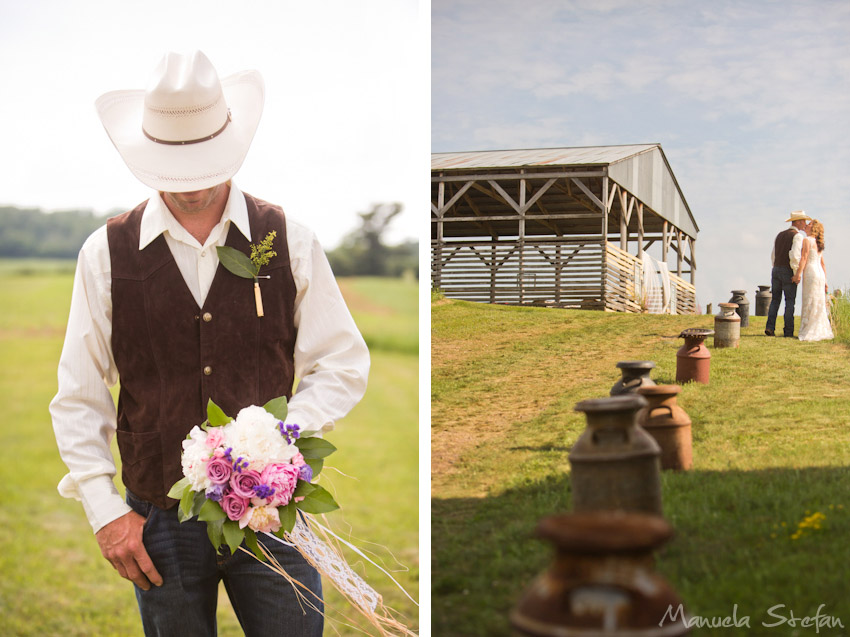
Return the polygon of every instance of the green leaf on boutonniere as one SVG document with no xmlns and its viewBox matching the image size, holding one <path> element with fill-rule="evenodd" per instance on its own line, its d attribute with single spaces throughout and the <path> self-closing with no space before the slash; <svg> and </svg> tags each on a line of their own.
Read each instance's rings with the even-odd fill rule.
<svg viewBox="0 0 850 637">
<path fill-rule="evenodd" d="M 330 493 L 325 489 L 319 485 L 314 485 L 314 490 L 309 493 L 304 500 L 298 503 L 298 508 L 305 512 L 315 514 L 326 513 L 340 508 Z"/>
<path fill-rule="evenodd" d="M 223 410 L 210 399 L 209 399 L 207 407 L 207 415 L 210 427 L 219 427 L 228 424 L 232 419 L 223 412 Z"/>
<path fill-rule="evenodd" d="M 218 246 L 217 251 L 220 262 L 227 270 L 236 275 L 243 278 L 253 279 L 257 277 L 259 270 L 254 264 L 248 256 L 236 249 L 228 246 Z"/>
<path fill-rule="evenodd" d="M 336 451 L 336 447 L 324 439 L 316 437 L 303 437 L 296 440 L 296 445 L 305 459 L 316 459 L 326 457 Z"/>
<path fill-rule="evenodd" d="M 265 404 L 263 408 L 269 413 L 276 417 L 279 421 L 284 421 L 288 413 L 287 400 L 285 396 L 281 396 L 272 400 Z"/>
<path fill-rule="evenodd" d="M 235 555 L 245 536 L 244 530 L 240 528 L 238 522 L 229 519 L 224 522 L 222 530 L 225 542 L 228 544 L 232 555 Z"/>
</svg>

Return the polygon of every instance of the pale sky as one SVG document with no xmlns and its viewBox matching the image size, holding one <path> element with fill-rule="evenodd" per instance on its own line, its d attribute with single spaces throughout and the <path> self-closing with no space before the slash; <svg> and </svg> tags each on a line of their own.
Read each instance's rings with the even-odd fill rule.
<svg viewBox="0 0 850 637">
<path fill-rule="evenodd" d="M 311 1 L 261 0 L 240 3 L 215 0 L 150 0 L 142 2 L 33 0 L 0 0 L 0 52 L 5 84 L 0 102 L 0 204 L 56 209 L 85 208 L 101 213 L 130 208 L 148 197 L 149 191 L 131 175 L 109 140 L 97 116 L 93 103 L 100 94 L 116 89 L 144 89 L 155 66 L 167 51 L 203 50 L 222 77 L 249 68 L 262 73 L 266 88 L 264 113 L 248 157 L 234 180 L 244 191 L 283 206 L 289 215 L 311 227 L 328 248 L 359 223 L 356 213 L 368 210 L 372 203 L 400 201 L 405 211 L 394 220 L 388 238 L 391 242 L 418 237 L 427 195 L 428 101 L 427 15 L 416 0 Z"/>
<path fill-rule="evenodd" d="M 660 143 L 700 229 L 696 244 L 698 301 L 703 304 L 729 301 L 732 289 L 746 289 L 754 313 L 756 285 L 770 285 L 770 254 L 776 233 L 786 228 L 789 212 L 802 208 L 825 224 L 827 278 L 831 288 L 850 286 L 850 76 L 850 2 L 835 0 L 771 0 L 693 2 L 689 0 L 432 0 L 432 152 L 473 150 Z"/>
</svg>

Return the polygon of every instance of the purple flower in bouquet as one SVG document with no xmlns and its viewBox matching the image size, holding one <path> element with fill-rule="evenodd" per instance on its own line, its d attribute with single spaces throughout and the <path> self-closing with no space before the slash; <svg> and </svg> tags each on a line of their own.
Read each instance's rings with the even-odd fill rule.
<svg viewBox="0 0 850 637">
<path fill-rule="evenodd" d="M 266 484 L 260 484 L 253 487 L 254 495 L 257 498 L 261 500 L 268 500 L 273 496 L 275 492 L 274 488 Z"/>
<path fill-rule="evenodd" d="M 312 480 L 313 474 L 312 467 L 311 469 L 310 465 L 305 464 L 299 467 L 299 478 L 304 481 L 309 482 Z"/>
<path fill-rule="evenodd" d="M 285 439 L 288 445 L 292 445 L 294 441 L 300 437 L 300 426 L 296 424 L 285 424 L 281 421 L 277 424 L 281 434 Z"/>
<path fill-rule="evenodd" d="M 216 502 L 221 502 L 225 491 L 226 485 L 222 484 L 215 484 L 208 488 L 205 493 L 207 499 L 212 500 Z"/>
<path fill-rule="evenodd" d="M 235 472 L 231 474 L 229 482 L 234 494 L 242 498 L 248 499 L 254 496 L 254 487 L 262 483 L 271 484 L 265 480 L 262 480 L 260 473 L 254 470 L 244 470 L 241 472 Z"/>
<path fill-rule="evenodd" d="M 299 474 L 299 468 L 289 463 L 273 463 L 266 466 L 261 475 L 261 482 L 266 484 L 274 489 L 274 494 L 270 503 L 273 506 L 284 506 L 289 503 L 296 486 Z"/>
<path fill-rule="evenodd" d="M 243 517 L 248 509 L 249 502 L 247 498 L 241 497 L 231 492 L 224 496 L 220 503 L 222 509 L 230 520 L 237 521 Z"/>
<path fill-rule="evenodd" d="M 232 473 L 232 464 L 222 457 L 214 457 L 209 462 L 207 466 L 207 476 L 214 485 L 219 485 L 226 484 L 229 480 Z"/>
</svg>

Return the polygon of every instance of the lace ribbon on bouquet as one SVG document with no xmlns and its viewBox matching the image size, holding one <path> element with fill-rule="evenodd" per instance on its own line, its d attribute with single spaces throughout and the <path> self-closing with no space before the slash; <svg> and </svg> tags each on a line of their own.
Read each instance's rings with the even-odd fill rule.
<svg viewBox="0 0 850 637">
<path fill-rule="evenodd" d="M 380 635 L 402 635 L 417 637 L 414 633 L 391 615 L 390 610 L 383 605 L 382 597 L 359 576 L 348 564 L 339 550 L 333 544 L 331 537 L 335 540 L 343 543 L 389 577 L 412 602 L 417 603 L 388 572 L 366 556 L 357 548 L 322 525 L 312 516 L 305 515 L 308 519 L 308 524 L 298 519 L 292 531 L 286 534 L 287 541 L 265 532 L 268 538 L 295 548 L 322 575 L 329 579 L 336 589 L 379 630 Z M 287 578 L 294 586 L 299 597 L 311 607 L 317 609 L 315 605 L 294 585 L 298 584 L 269 553 L 264 551 L 269 561 L 267 565 L 273 570 Z M 316 528 L 324 537 L 324 541 L 312 529 Z"/>
</svg>

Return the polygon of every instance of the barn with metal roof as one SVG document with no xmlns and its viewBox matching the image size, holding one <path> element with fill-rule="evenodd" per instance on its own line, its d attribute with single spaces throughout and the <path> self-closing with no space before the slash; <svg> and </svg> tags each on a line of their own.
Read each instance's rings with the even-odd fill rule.
<svg viewBox="0 0 850 637">
<path fill-rule="evenodd" d="M 669 312 L 682 314 L 697 312 L 694 280 L 696 269 L 695 244 L 699 228 L 659 143 L 617 146 L 441 153 L 432 154 L 431 226 L 432 284 L 448 297 L 491 303 L 532 304 L 638 312 L 646 311 L 651 280 L 662 274 L 665 282 L 663 307 Z"/>
</svg>

